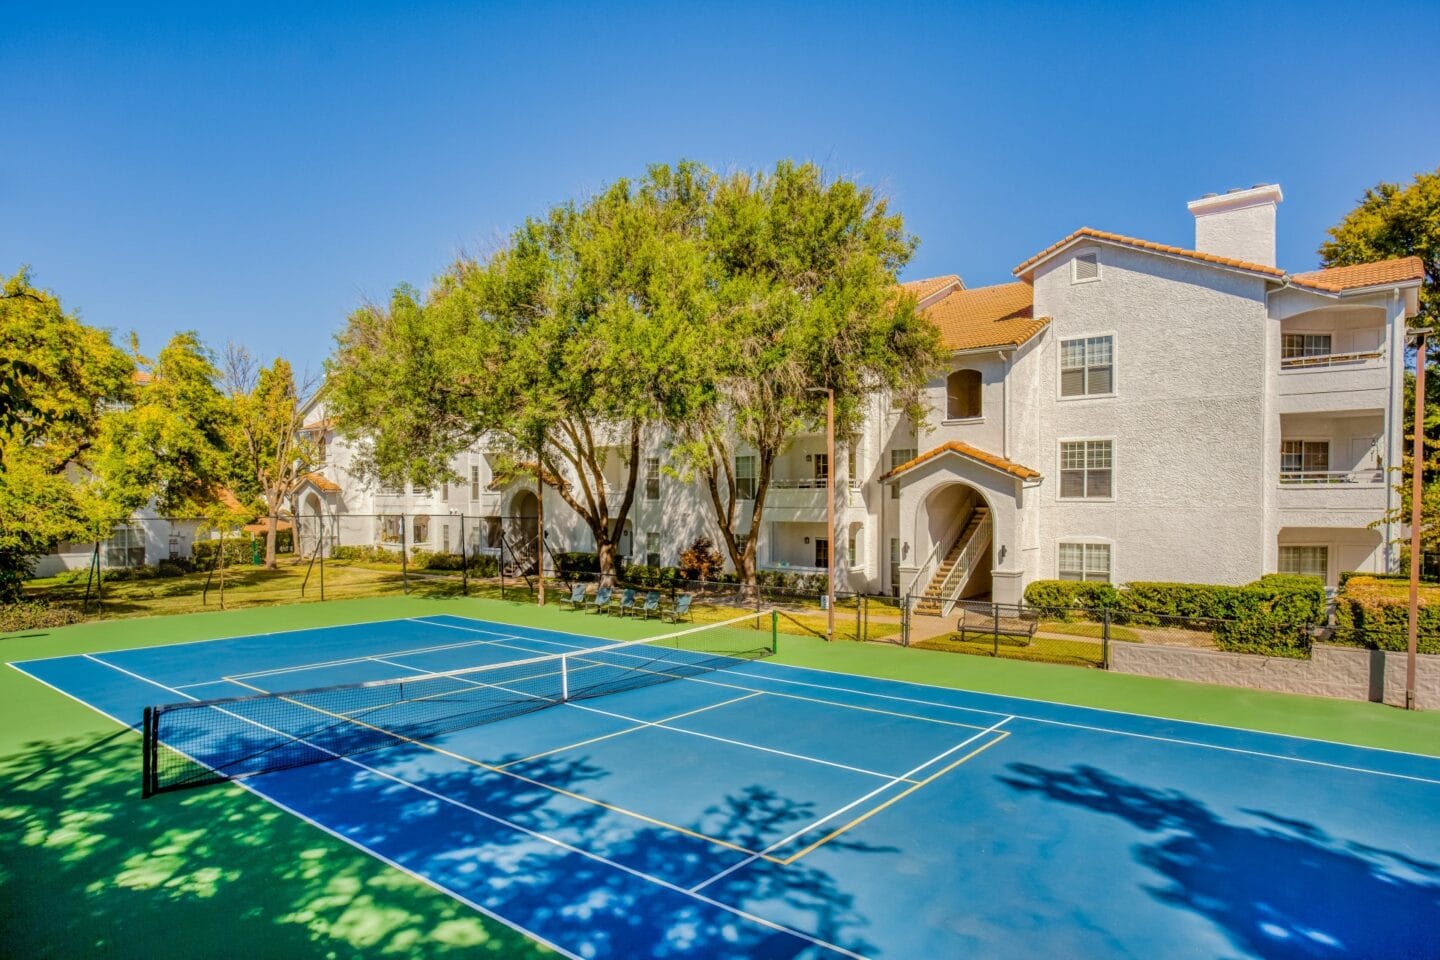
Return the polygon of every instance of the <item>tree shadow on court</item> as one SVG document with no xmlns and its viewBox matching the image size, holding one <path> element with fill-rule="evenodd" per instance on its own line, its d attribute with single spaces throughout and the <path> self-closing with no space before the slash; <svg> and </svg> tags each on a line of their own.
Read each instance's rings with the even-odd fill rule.
<svg viewBox="0 0 1440 960">
<path fill-rule="evenodd" d="M 509 918 L 579 954 L 611 957 L 694 956 L 735 959 L 816 956 L 814 943 L 688 896 L 683 890 L 745 858 L 745 854 L 557 792 L 578 793 L 607 774 L 585 760 L 542 759 L 525 765 L 526 782 L 474 767 L 443 770 L 424 749 L 394 750 L 366 761 L 403 777 L 421 789 L 371 775 L 351 765 L 324 763 L 286 774 L 287 788 L 308 798 L 305 811 L 327 825 L 359 838 L 404 866 L 430 875 L 483 908 Z M 874 949 L 859 933 L 867 922 L 833 877 L 802 862 L 787 866 L 761 859 L 706 886 L 702 895 L 720 903 L 740 906 L 862 955 Z M 820 817 L 811 804 L 793 801 L 768 788 L 753 785 L 708 807 L 700 821 L 680 826 L 747 850 L 772 841 Z M 862 853 L 881 850 L 839 838 L 826 849 Z M 569 849 L 485 818 L 484 814 L 563 842 Z M 619 870 L 584 854 L 597 854 L 620 866 Z"/>
<path fill-rule="evenodd" d="M 1058 771 L 1029 764 L 1012 764 L 1001 781 L 1015 790 L 1121 819 L 1156 839 L 1136 846 L 1133 857 L 1164 881 L 1144 888 L 1159 902 L 1202 915 L 1214 923 L 1245 956 L 1276 960 L 1309 960 L 1332 957 L 1434 958 L 1440 955 L 1440 865 L 1397 852 L 1335 837 L 1311 823 L 1260 810 L 1242 810 L 1252 822 L 1230 822 L 1185 793 L 1133 783 L 1086 764 Z"/>
<path fill-rule="evenodd" d="M 230 786 L 140 799 L 139 737 L 123 732 L 36 740 L 0 759 L 0 953 L 17 957 L 227 957 L 457 955 L 514 958 L 540 955 L 531 941 L 351 847 L 317 832 L 272 805 Z"/>
</svg>

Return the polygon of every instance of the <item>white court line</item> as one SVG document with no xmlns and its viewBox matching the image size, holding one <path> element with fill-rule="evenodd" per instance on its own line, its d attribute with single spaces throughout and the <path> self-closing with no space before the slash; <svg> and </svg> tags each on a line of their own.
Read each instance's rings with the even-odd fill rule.
<svg viewBox="0 0 1440 960">
<path fill-rule="evenodd" d="M 327 667 L 353 664 L 377 658 L 373 655 L 344 658 L 239 674 L 228 675 L 223 679 L 252 679 Z M 486 640 L 477 640 L 468 642 L 439 645 L 396 651 L 380 651 L 383 656 L 396 656 L 413 655 L 459 649 L 500 645 Z M 178 685 L 174 689 L 184 689 L 215 681 Z"/>
<path fill-rule="evenodd" d="M 1244 748 L 1136 732 L 1022 714 L 1013 714 L 1014 719 L 1122 736 L 1322 767 L 1369 775 L 1440 785 L 1440 779 L 1430 778 Z M 1155 721 L 1189 724 L 1273 737 L 1285 738 L 1362 750 L 1375 749 L 1390 753 L 1427 759 L 1436 759 L 1425 755 L 1287 735 L 1195 721 L 1190 721 L 1026 698 L 917 683 L 913 685 L 969 695 L 979 694 L 999 699 L 1012 699 L 1055 706 L 1073 710 L 1092 710 Z M 898 696 L 804 681 L 762 676 L 760 680 L 866 697 L 979 714 L 1000 715 L 998 711 Z M 904 684 L 912 682 L 871 677 L 780 663 L 772 665 L 801 670 L 813 670 L 834 675 Z M 566 647 L 563 642 L 533 638 L 538 641 Z M 696 682 L 715 683 L 700 678 Z"/>
<path fill-rule="evenodd" d="M 676 733 L 737 746 L 771 754 L 844 770 L 886 780 L 893 780 L 894 775 L 772 748 L 668 725 L 672 721 L 682 717 L 671 717 L 664 720 L 651 722 L 646 725 Z M 639 723 L 645 723 L 636 718 L 596 708 L 573 702 L 567 701 L 565 705 L 578 709 L 614 718 Z M 762 695 L 765 691 L 754 691 L 751 696 Z"/>
<path fill-rule="evenodd" d="M 1041 704 L 1073 710 L 1089 710 L 1113 715 L 1216 729 L 1339 747 L 1393 754 L 1430 760 L 1440 760 L 1438 756 L 1396 749 L 1218 723 L 1150 714 L 1008 694 L 884 677 L 858 674 L 820 667 L 811 667 L 771 660 L 766 665 L 794 670 L 814 672 L 866 681 L 877 681 L 932 689 L 972 696 Z M 809 682 L 766 677 L 777 682 L 913 703 L 940 706 L 949 709 L 1000 716 L 1004 711 L 931 702 Z M 1148 736 L 1105 727 L 1084 727 L 1080 728 L 1138 737 Z M 572 636 L 582 639 L 596 639 L 587 635 L 548 628 L 534 628 L 546 632 Z M 1014 714 L 1018 718 L 1063 725 L 1067 722 Z M 453 629 L 469 629 L 422 618 L 419 621 Z M 1221 748 L 1203 742 L 1179 740 L 1175 742 L 1196 746 Z M 1341 767 L 1364 773 L 1399 776 L 1366 769 Z M 1257 751 L 1257 755 L 1282 759 L 1299 759 Z M 562 642 L 533 637 L 528 639 L 565 646 Z M 470 620 L 457 614 L 435 614 L 434 616 L 454 616 Z M 473 620 L 478 623 L 491 623 L 496 621 Z M 480 633 L 490 632 L 476 629 Z"/>
<path fill-rule="evenodd" d="M 663 888 L 686 896 L 763 926 L 798 938 L 855 960 L 869 960 L 862 955 L 787 926 L 691 891 L 677 885 L 506 819 L 359 761 L 316 746 L 320 750 L 343 762 L 426 795 L 574 854 L 587 858 Z M 425 882 L 443 892 L 541 943 L 553 945 L 523 927 L 479 906 L 436 882 Z M 197 702 L 196 698 L 86 653 L 86 657 L 145 683 Z M 296 738 L 266 725 L 216 707 L 211 708 L 282 737 Z M 241 781 L 231 781 L 284 809 L 294 811 Z M 388 863 L 386 858 L 362 844 L 351 841 L 353 845 Z M 577 955 L 556 946 L 557 950 L 572 958 Z M 201 765 L 206 765 L 180 751 L 174 751 Z M 321 827 L 334 835 L 334 831 Z"/>
<path fill-rule="evenodd" d="M 768 855 L 830 821 L 902 782 L 906 782 L 925 768 L 933 765 L 964 748 L 976 740 L 996 731 L 1014 717 L 1005 717 L 990 727 L 977 733 L 909 771 L 848 804 L 813 822 L 784 838 L 773 843 L 759 852 L 720 871 L 698 884 L 690 888 L 690 892 L 697 892 L 712 883 Z"/>
<path fill-rule="evenodd" d="M 867 712 L 913 720 L 932 724 L 958 727 L 974 730 L 985 729 L 979 725 L 881 709 L 819 698 L 808 697 L 771 690 L 765 692 L 773 696 L 830 706 L 861 712 Z M 517 637 L 510 638 L 562 647 L 581 652 L 592 649 L 598 650 L 603 649 L 536 637 Z M 706 678 L 701 676 L 679 678 L 720 687 L 741 690 L 752 690 L 756 688 Z M 488 632 L 448 624 L 433 624 L 461 631 Z M 992 716 L 1000 716 L 1000 712 L 975 710 L 971 712 L 987 713 Z M 514 647 L 522 652 L 535 653 L 532 648 Z M 622 650 L 616 652 L 638 659 L 645 659 L 632 654 L 625 654 Z M 776 680 L 775 682 L 790 683 L 795 681 Z"/>
</svg>

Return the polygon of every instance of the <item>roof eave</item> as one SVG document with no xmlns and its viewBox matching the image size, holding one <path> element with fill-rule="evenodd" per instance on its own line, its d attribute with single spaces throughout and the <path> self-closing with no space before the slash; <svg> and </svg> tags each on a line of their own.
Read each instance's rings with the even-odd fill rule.
<svg viewBox="0 0 1440 960">
<path fill-rule="evenodd" d="M 1283 282 L 1285 274 L 1255 270 L 1144 247 L 1090 234 L 1077 234 L 1062 242 L 1052 250 L 1047 251 L 1017 266 L 1012 274 L 1021 280 L 1033 283 L 1033 277 L 1039 267 L 1077 245 L 1084 244 L 1099 244 L 1164 258 L 1178 262 L 1217 269 L 1278 283 Z"/>
</svg>

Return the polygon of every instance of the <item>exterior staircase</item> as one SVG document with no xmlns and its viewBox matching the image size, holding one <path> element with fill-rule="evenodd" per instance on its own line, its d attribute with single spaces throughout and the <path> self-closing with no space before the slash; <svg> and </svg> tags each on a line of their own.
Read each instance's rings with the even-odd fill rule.
<svg viewBox="0 0 1440 960">
<path fill-rule="evenodd" d="M 946 596 L 948 582 L 971 543 L 979 534 L 988 540 L 990 535 L 988 506 L 980 505 L 975 507 L 966 525 L 931 578 L 924 595 L 917 601 L 914 610 L 918 615 L 942 616 L 947 600 L 954 599 Z M 954 591 L 963 586 L 963 582 L 950 585 L 949 590 Z M 963 579 L 968 579 L 969 575 L 966 571 Z"/>
</svg>

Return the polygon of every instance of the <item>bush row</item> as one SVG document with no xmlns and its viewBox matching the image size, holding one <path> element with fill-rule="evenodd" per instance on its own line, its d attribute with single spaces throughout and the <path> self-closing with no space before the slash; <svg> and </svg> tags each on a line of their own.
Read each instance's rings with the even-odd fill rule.
<svg viewBox="0 0 1440 960">
<path fill-rule="evenodd" d="M 1346 581 L 1345 588 L 1337 599 L 1334 638 L 1336 642 L 1383 650 L 1400 651 L 1408 649 L 1408 596 L 1396 592 L 1394 582 L 1401 577 L 1366 574 L 1352 574 Z M 1418 652 L 1434 654 L 1440 653 L 1440 603 L 1429 603 L 1435 593 L 1434 587 L 1421 590 L 1418 612 Z"/>
<path fill-rule="evenodd" d="M 0 634 L 28 630 L 49 629 L 79 622 L 84 619 L 81 612 L 73 608 L 54 605 L 36 601 L 21 601 L 0 606 Z"/>
<path fill-rule="evenodd" d="M 1046 616 L 1062 620 L 1090 618 L 1100 611 L 1109 611 L 1116 621 L 1135 626 L 1159 625 L 1190 626 L 1211 630 L 1220 649 L 1287 656 L 1303 655 L 1310 645 L 1310 627 L 1326 621 L 1327 599 L 1323 582 L 1319 578 L 1272 573 L 1244 586 L 1155 582 L 1131 582 L 1120 588 L 1104 583 L 1045 580 L 1032 582 L 1025 591 L 1025 602 L 1043 610 Z"/>
</svg>

